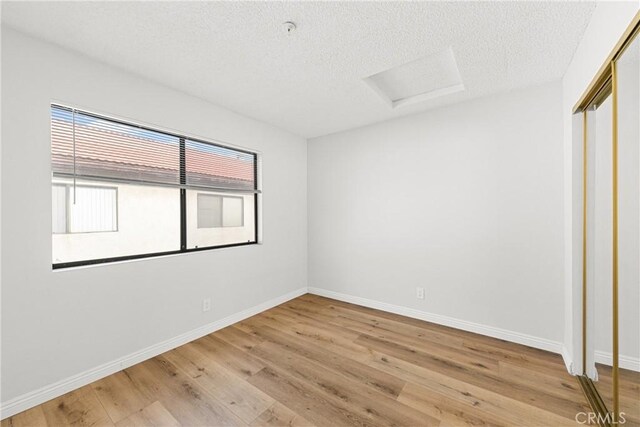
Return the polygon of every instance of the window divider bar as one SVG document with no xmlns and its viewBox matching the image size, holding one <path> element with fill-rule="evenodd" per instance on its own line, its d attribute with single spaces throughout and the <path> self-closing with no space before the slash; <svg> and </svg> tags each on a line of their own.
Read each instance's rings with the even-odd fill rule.
<svg viewBox="0 0 640 427">
<path fill-rule="evenodd" d="M 180 243 L 181 251 L 187 251 L 187 216 L 186 207 L 187 203 L 186 196 L 186 189 L 181 187 L 180 192 Z M 186 185 L 186 145 L 185 138 L 181 137 L 179 143 L 179 149 L 180 185 Z"/>
<path fill-rule="evenodd" d="M 253 155 L 254 162 L 253 163 L 254 185 L 254 191 L 255 189 L 254 198 L 254 239 L 257 244 L 259 240 L 259 233 L 258 229 L 259 223 L 259 211 L 258 213 L 259 205 L 259 199 L 258 195 L 260 191 L 258 185 L 258 156 L 255 152 Z"/>
</svg>

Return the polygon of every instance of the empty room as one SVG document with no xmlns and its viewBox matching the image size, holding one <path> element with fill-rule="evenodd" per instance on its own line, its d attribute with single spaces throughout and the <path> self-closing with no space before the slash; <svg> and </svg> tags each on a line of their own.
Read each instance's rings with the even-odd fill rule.
<svg viewBox="0 0 640 427">
<path fill-rule="evenodd" d="M 640 1 L 10 1 L 0 0 L 0 137 L 0 426 L 5 427 L 109 426 L 359 426 L 640 426 Z"/>
</svg>

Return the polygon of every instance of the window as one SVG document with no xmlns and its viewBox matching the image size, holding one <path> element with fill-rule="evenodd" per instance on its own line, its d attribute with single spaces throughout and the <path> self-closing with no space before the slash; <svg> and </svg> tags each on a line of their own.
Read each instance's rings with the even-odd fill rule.
<svg viewBox="0 0 640 427">
<path fill-rule="evenodd" d="M 183 136 L 164 132 L 53 104 L 51 110 L 52 160 L 52 249 L 53 268 L 57 268 L 256 243 L 257 239 L 257 154 Z"/>
<path fill-rule="evenodd" d="M 197 224 L 198 222 L 197 228 L 213 228 L 222 227 L 222 196 L 197 193 L 197 207 L 198 211 Z"/>
<path fill-rule="evenodd" d="M 83 186 L 77 185 L 55 184 L 52 186 L 53 192 L 53 234 L 101 232 L 117 232 L 117 188 Z"/>
<path fill-rule="evenodd" d="M 243 207 L 244 201 L 242 197 L 227 197 L 219 195 L 197 193 L 197 200 L 198 217 L 197 218 L 198 228 L 236 227 L 242 227 L 244 224 L 244 209 Z"/>
</svg>

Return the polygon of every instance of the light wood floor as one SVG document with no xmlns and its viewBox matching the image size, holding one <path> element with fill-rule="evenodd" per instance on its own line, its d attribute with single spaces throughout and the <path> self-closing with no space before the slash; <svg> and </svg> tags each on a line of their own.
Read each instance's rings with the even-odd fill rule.
<svg viewBox="0 0 640 427">
<path fill-rule="evenodd" d="M 275 308 L 103 379 L 3 421 L 2 426 L 118 425 L 207 426 L 237 425 L 342 426 L 530 425 L 535 426 L 576 425 L 574 418 L 577 412 L 589 410 L 577 381 L 567 374 L 561 358 L 557 355 L 503 341 L 311 295 L 305 295 Z"/>
<path fill-rule="evenodd" d="M 640 373 L 620 368 L 619 373 L 620 412 L 625 414 L 627 421 L 625 425 L 640 426 Z M 599 364 L 596 365 L 599 379 L 595 384 L 597 389 L 609 411 L 613 406 L 613 397 L 612 370 L 610 366 Z"/>
</svg>

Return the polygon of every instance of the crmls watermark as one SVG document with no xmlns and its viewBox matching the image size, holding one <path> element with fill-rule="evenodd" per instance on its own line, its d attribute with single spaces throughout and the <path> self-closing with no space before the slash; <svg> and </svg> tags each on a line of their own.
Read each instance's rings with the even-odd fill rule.
<svg viewBox="0 0 640 427">
<path fill-rule="evenodd" d="M 578 412 L 575 417 L 576 422 L 579 424 L 594 425 L 615 424 L 616 422 L 614 413 L 607 413 L 604 415 L 598 413 L 592 412 Z M 620 412 L 617 420 L 617 424 L 626 424 L 625 412 Z"/>
</svg>

